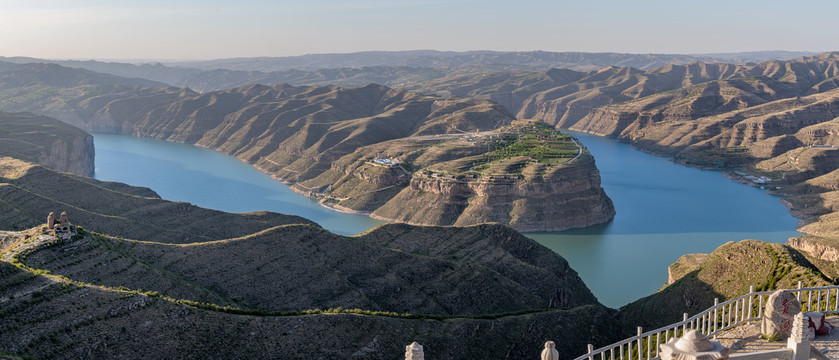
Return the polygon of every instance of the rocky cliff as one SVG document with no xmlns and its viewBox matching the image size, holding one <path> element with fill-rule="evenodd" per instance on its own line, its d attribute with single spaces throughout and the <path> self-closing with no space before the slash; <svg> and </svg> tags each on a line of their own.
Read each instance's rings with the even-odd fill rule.
<svg viewBox="0 0 839 360">
<path fill-rule="evenodd" d="M 825 239 L 818 239 L 806 236 L 799 236 L 801 237 L 790 238 L 788 244 L 789 246 L 803 252 L 807 253 L 813 257 L 832 262 L 839 260 L 839 248 L 835 242 L 831 244 L 825 241 Z"/>
<path fill-rule="evenodd" d="M 321 199 L 326 204 L 342 209 L 370 213 L 374 218 L 420 225 L 445 225 L 462 226 L 488 222 L 502 223 L 521 231 L 554 231 L 583 227 L 605 222 L 612 218 L 615 212 L 611 201 L 600 186 L 600 175 L 589 152 L 572 137 L 561 133 L 540 122 L 516 121 L 511 125 L 495 130 L 475 134 L 411 137 L 367 146 L 334 161 L 330 169 L 313 178 L 294 185 L 293 189 L 303 194 Z"/>
<path fill-rule="evenodd" d="M 92 176 L 94 171 L 94 150 L 93 137 L 81 130 L 52 118 L 25 113 L 0 113 L 0 156 L 8 156 L 39 163 L 56 170 L 84 176 Z"/>
<path fill-rule="evenodd" d="M 387 203 L 372 213 L 374 218 L 424 225 L 436 224 L 461 226 L 481 222 L 496 222 L 506 224 L 520 231 L 558 231 L 588 226 L 609 221 L 615 214 L 613 204 L 600 186 L 600 177 L 592 157 L 588 156 L 574 165 L 548 170 L 543 165 L 524 169 L 521 177 L 483 177 L 479 179 L 460 179 L 443 177 L 421 172 L 415 173 L 410 180 L 410 184 Z"/>
</svg>

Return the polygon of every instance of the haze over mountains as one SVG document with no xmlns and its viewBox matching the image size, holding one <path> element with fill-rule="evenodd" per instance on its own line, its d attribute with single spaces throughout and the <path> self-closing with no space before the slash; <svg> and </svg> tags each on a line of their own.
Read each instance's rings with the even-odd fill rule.
<svg viewBox="0 0 839 360">
<path fill-rule="evenodd" d="M 491 51 L 449 52 L 420 50 L 416 51 L 366 52 L 342 54 L 317 54 L 287 57 L 240 58 L 185 62 L 137 64 L 88 60 L 50 60 L 21 57 L 0 57 L 0 61 L 15 63 L 51 63 L 132 78 L 143 78 L 176 86 L 187 87 L 200 92 L 220 90 L 256 83 L 271 85 L 286 83 L 294 85 L 315 85 L 362 86 L 370 83 L 397 86 L 420 80 L 435 79 L 450 75 L 485 72 L 542 71 L 552 68 L 561 68 L 585 71 L 610 66 L 628 66 L 644 70 L 670 64 L 683 64 L 695 61 L 737 63 L 756 62 L 774 59 L 783 60 L 813 54 L 806 52 L 770 51 L 743 53 L 701 55 L 638 54 L 565 52 L 561 53 L 540 51 L 524 52 L 495 52 Z"/>
</svg>

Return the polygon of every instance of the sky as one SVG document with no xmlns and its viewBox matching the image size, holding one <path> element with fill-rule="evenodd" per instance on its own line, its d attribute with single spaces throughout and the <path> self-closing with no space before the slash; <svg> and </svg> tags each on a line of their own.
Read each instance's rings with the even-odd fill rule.
<svg viewBox="0 0 839 360">
<path fill-rule="evenodd" d="M 342 53 L 373 50 L 405 50 L 428 49 L 452 51 L 483 50 L 512 51 L 561 51 L 695 54 L 770 50 L 819 51 L 839 50 L 838 22 L 839 0 L 778 1 L 774 0 L 582 0 L 578 1 L 550 0 L 242 0 L 235 1 L 194 0 L 0 0 L 0 56 L 25 56 L 53 59 L 130 59 L 184 60 L 263 56 L 290 56 L 314 53 Z"/>
</svg>

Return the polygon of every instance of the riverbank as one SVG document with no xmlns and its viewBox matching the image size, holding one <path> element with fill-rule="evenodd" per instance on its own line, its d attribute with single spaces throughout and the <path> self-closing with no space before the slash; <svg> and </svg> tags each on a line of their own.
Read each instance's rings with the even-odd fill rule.
<svg viewBox="0 0 839 360">
<path fill-rule="evenodd" d="M 714 172 L 681 166 L 663 158 L 633 150 L 629 145 L 583 134 L 580 140 L 597 159 L 603 188 L 610 194 L 617 209 L 616 217 L 608 223 L 588 228 L 555 233 L 530 233 L 526 234 L 566 258 L 603 304 L 615 308 L 656 291 L 667 281 L 667 267 L 685 253 L 708 253 L 725 242 L 753 238 L 781 243 L 793 235 L 796 221 L 776 199 L 757 189 L 736 184 Z M 231 156 L 189 145 L 124 136 L 95 134 L 97 153 L 97 178 L 147 186 L 158 192 L 162 197 L 233 212 L 265 210 L 296 214 L 311 219 L 330 231 L 348 235 L 356 234 L 383 223 L 367 216 L 338 212 L 319 205 L 317 201 L 305 197 L 253 167 Z"/>
</svg>

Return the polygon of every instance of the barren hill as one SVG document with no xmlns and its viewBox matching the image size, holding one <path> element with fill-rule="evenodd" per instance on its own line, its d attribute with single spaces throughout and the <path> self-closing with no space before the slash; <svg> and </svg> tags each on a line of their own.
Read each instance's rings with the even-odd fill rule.
<svg viewBox="0 0 839 360">
<path fill-rule="evenodd" d="M 375 161 L 380 154 L 399 152 L 409 157 L 429 152 L 424 147 L 434 145 L 435 151 L 448 147 L 435 145 L 449 137 L 424 142 L 405 139 L 447 135 L 457 137 L 501 128 L 514 118 L 504 108 L 488 100 L 430 97 L 373 84 L 357 88 L 341 88 L 334 86 L 253 85 L 202 94 L 187 89 L 88 85 L 49 88 L 50 94 L 26 100 L 20 98 L 6 108 L 31 111 L 51 115 L 89 131 L 125 134 L 193 144 L 229 154 L 249 163 L 284 182 L 300 184 L 296 189 L 303 194 L 320 198 L 343 199 L 337 206 L 391 220 L 428 225 L 467 225 L 488 222 L 499 222 L 530 231 L 562 230 L 605 222 L 613 216 L 614 209 L 600 186 L 599 175 L 589 154 L 577 143 L 566 137 L 556 149 L 548 151 L 552 157 L 564 158 L 563 165 L 529 169 L 532 176 L 519 176 L 526 162 L 545 156 L 519 156 L 517 165 L 510 163 L 501 167 L 482 166 L 489 171 L 472 171 L 470 164 L 507 145 L 502 141 L 472 141 L 471 150 L 461 147 L 440 158 L 427 158 L 416 167 L 399 166 L 408 176 L 436 162 L 459 160 L 455 172 L 485 177 L 493 189 L 473 189 L 440 202 L 440 209 L 426 209 L 385 206 L 388 200 L 431 203 L 412 192 L 399 192 L 408 185 L 407 179 L 392 179 L 388 185 L 370 183 L 362 174 L 352 174 L 362 163 Z M 412 142 L 417 146 L 396 151 L 385 145 L 395 141 Z M 353 190 L 339 184 L 345 182 L 343 176 L 357 177 Z M 324 190 L 331 186 L 343 189 L 343 195 L 333 196 Z M 509 184 L 497 175 L 512 176 L 518 181 Z M 455 185 L 469 187 L 464 178 L 455 178 Z M 374 192 L 372 201 L 356 198 Z"/>
<path fill-rule="evenodd" d="M 585 305 L 566 310 L 555 310 L 503 316 L 452 317 L 428 319 L 421 316 L 332 309 L 279 313 L 267 313 L 195 302 L 135 290 L 81 282 L 15 263 L 0 260 L 0 288 L 2 351 L 42 358 L 110 358 L 120 356 L 130 358 L 205 358 L 209 354 L 228 359 L 275 358 L 304 359 L 361 356 L 373 359 L 390 359 L 404 353 L 404 346 L 415 340 L 426 345 L 426 354 L 442 358 L 483 358 L 504 356 L 527 357 L 539 349 L 542 341 L 555 335 L 558 329 L 576 329 L 574 338 L 568 336 L 557 348 L 567 354 L 579 353 L 587 342 L 601 344 L 616 340 L 615 323 L 608 310 L 598 305 Z M 14 234 L 3 233 L 2 240 L 9 240 Z M 238 287 L 261 286 L 257 284 L 240 283 Z M 110 266 L 121 261 L 113 260 L 104 264 Z M 103 278 L 109 276 L 110 272 L 102 271 Z"/>
<path fill-rule="evenodd" d="M 595 298 L 565 261 L 516 232 L 498 225 L 445 229 L 387 225 L 353 237 L 339 236 L 309 225 L 283 225 L 238 238 L 181 245 L 118 239 L 102 236 L 93 236 L 66 245 L 50 247 L 27 257 L 27 265 L 84 282 L 151 291 L 167 296 L 268 311 L 289 311 L 319 308 L 357 308 L 375 311 L 437 315 L 477 315 L 572 307 L 596 303 Z"/>
<path fill-rule="evenodd" d="M 14 214 L 19 223 L 35 222 L 35 228 L 19 232 L 0 231 L 0 332 L 4 339 L 1 351 L 50 358 L 103 357 L 131 353 L 137 356 L 188 357 L 212 351 L 228 358 L 280 356 L 294 358 L 364 355 L 370 358 L 391 358 L 414 339 L 427 346 L 426 353 L 459 358 L 502 356 L 526 357 L 560 329 L 587 328 L 559 346 L 569 355 L 583 351 L 586 343 L 603 343 L 615 340 L 617 327 L 611 311 L 601 306 L 563 258 L 530 239 L 502 225 L 483 225 L 463 228 L 386 225 L 357 236 L 338 236 L 310 224 L 282 225 L 300 218 L 275 214 L 228 214 L 140 195 L 148 190 L 86 179 L 9 158 L 3 158 L 4 215 Z M 42 224 L 25 216 L 67 209 L 72 222 L 85 228 L 72 241 L 55 241 Z M 117 231 L 126 238 L 95 234 L 90 231 Z M 332 344 L 328 349 L 310 344 Z M 250 350 L 230 352 L 231 347 Z"/>
<path fill-rule="evenodd" d="M 822 197 L 818 203 L 811 194 L 838 190 L 834 146 L 839 146 L 835 128 L 839 114 L 836 104 L 839 97 L 839 53 L 825 53 L 791 60 L 736 65 L 695 62 L 683 65 L 668 65 L 644 71 L 632 68 L 609 67 L 587 72 L 554 69 L 541 73 L 523 73 L 464 75 L 435 80 L 416 85 L 416 90 L 444 95 L 472 96 L 496 100 L 517 113 L 517 117 L 536 118 L 561 127 L 607 136 L 631 143 L 644 150 L 675 157 L 677 161 L 697 166 L 712 167 L 738 167 L 760 176 L 767 176 L 788 195 L 808 195 L 806 199 L 787 198 L 796 209 L 794 213 L 807 216 L 820 215 L 836 208 L 835 197 Z M 831 231 L 808 226 L 803 229 L 823 235 Z M 794 205 L 808 203 L 809 210 Z"/>
</svg>

